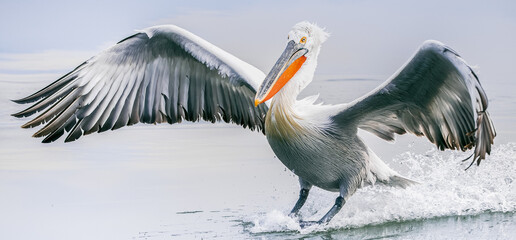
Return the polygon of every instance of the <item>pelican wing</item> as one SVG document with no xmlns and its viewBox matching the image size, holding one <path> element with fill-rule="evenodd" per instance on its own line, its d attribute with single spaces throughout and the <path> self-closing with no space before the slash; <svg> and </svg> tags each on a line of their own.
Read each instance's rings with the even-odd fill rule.
<svg viewBox="0 0 516 240">
<path fill-rule="evenodd" d="M 387 81 L 376 89 L 351 103 L 331 118 L 341 127 L 347 129 L 352 126 L 366 130 L 386 140 L 394 140 L 394 133 L 401 134 L 409 132 L 419 136 L 425 136 L 440 149 L 459 149 L 463 151 L 475 147 L 473 162 L 479 163 L 490 152 L 493 140 L 496 135 L 494 127 L 487 111 L 488 99 L 475 73 L 456 52 L 440 43 L 435 41 L 426 41 L 412 59 Z"/>
<path fill-rule="evenodd" d="M 220 120 L 237 123 L 251 129 L 264 130 L 264 117 L 268 107 L 263 104 L 256 109 L 252 103 L 257 88 L 265 76 L 261 71 L 189 32 L 176 26 L 169 25 L 148 28 L 119 42 L 119 43 L 85 62 L 72 71 L 41 90 L 23 99 L 14 100 L 18 103 L 28 103 L 38 101 L 30 107 L 12 116 L 25 117 L 44 110 L 41 114 L 21 127 L 27 128 L 46 123 L 33 137 L 47 136 L 42 142 L 52 142 L 67 132 L 66 142 L 75 140 L 83 135 L 115 129 L 140 122 L 147 123 L 177 123 L 183 120 L 194 121 L 202 119 L 213 122 Z"/>
</svg>

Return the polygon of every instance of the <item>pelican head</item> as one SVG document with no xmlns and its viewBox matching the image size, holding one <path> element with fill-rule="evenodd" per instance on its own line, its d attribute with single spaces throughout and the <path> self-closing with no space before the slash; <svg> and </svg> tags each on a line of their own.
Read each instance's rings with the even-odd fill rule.
<svg viewBox="0 0 516 240">
<path fill-rule="evenodd" d="M 306 69 L 308 65 L 312 65 L 315 71 L 316 60 L 319 53 L 321 44 L 327 39 L 328 35 L 323 29 L 314 24 L 307 22 L 300 22 L 294 26 L 288 35 L 287 46 L 261 85 L 255 97 L 255 107 L 270 99 L 287 85 L 301 69 Z M 295 84 L 297 89 L 302 89 L 310 82 L 314 72 L 311 70 L 311 74 L 307 74 L 308 78 L 297 78 L 298 82 Z"/>
</svg>

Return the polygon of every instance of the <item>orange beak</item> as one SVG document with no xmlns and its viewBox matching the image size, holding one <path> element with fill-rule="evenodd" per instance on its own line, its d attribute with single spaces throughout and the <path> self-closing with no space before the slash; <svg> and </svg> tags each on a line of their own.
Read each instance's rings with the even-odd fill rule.
<svg viewBox="0 0 516 240">
<path fill-rule="evenodd" d="M 306 60 L 305 54 L 309 51 L 298 44 L 294 43 L 294 41 L 290 41 L 287 45 L 285 50 L 276 63 L 265 79 L 257 93 L 255 99 L 255 107 L 262 103 L 270 99 L 282 89 L 287 83 L 298 71 Z"/>
</svg>

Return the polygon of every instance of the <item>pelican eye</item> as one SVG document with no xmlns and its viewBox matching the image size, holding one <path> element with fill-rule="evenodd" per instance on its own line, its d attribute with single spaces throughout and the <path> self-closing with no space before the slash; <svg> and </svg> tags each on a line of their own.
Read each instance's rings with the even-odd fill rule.
<svg viewBox="0 0 516 240">
<path fill-rule="evenodd" d="M 306 37 L 302 37 L 300 40 L 300 43 L 304 44 L 305 42 L 306 44 Z"/>
</svg>

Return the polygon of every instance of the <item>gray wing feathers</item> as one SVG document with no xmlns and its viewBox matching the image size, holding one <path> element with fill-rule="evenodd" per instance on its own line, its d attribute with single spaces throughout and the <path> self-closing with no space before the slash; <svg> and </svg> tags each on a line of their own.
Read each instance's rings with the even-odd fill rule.
<svg viewBox="0 0 516 240">
<path fill-rule="evenodd" d="M 394 140 L 394 134 L 402 134 L 409 132 L 419 136 L 425 136 L 440 149 L 459 149 L 463 151 L 475 147 L 473 162 L 479 163 L 490 152 L 496 132 L 486 110 L 488 104 L 487 97 L 477 77 L 471 68 L 451 49 L 436 41 L 426 41 L 413 58 L 389 80 L 367 95 L 357 100 L 333 117 L 334 121 L 341 127 L 355 126 L 373 133 L 386 140 Z"/>
<path fill-rule="evenodd" d="M 264 104 L 257 108 L 253 106 L 252 100 L 255 94 L 254 84 L 250 84 L 229 66 L 201 47 L 178 34 L 158 27 L 152 29 L 152 34 L 139 33 L 125 39 L 116 45 L 82 64 L 72 71 L 36 93 L 14 102 L 21 103 L 37 102 L 27 109 L 13 115 L 17 117 L 24 117 L 43 111 L 40 115 L 23 125 L 24 129 L 46 123 L 33 137 L 46 137 L 42 142 L 52 142 L 68 132 L 65 141 L 73 141 L 83 135 L 115 129 L 140 122 L 147 123 L 177 123 L 183 120 L 196 121 L 202 119 L 213 122 L 222 120 L 239 124 L 252 129 L 263 130 L 264 126 L 263 119 L 267 110 Z M 185 45 L 196 46 L 194 55 Z M 211 56 L 198 59 L 204 53 Z"/>
</svg>

